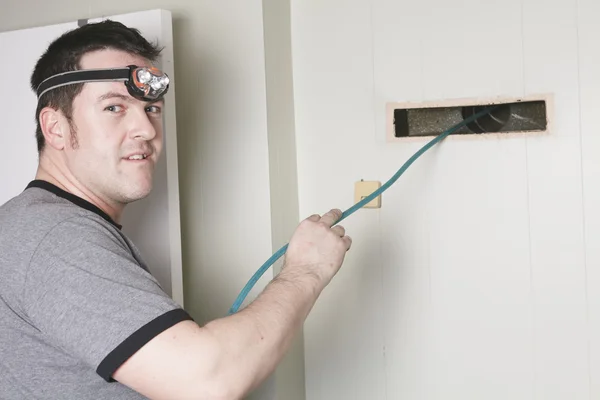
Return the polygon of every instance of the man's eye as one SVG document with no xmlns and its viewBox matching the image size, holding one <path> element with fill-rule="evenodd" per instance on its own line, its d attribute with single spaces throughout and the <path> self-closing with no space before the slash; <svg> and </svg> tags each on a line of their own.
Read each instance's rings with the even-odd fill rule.
<svg viewBox="0 0 600 400">
<path fill-rule="evenodd" d="M 112 105 L 105 108 L 105 111 L 114 112 L 118 112 L 122 111 L 122 107 L 117 105 Z"/>
<path fill-rule="evenodd" d="M 146 108 L 147 113 L 148 112 L 155 113 L 159 113 L 161 112 L 161 108 L 157 106 L 150 106 Z"/>
</svg>

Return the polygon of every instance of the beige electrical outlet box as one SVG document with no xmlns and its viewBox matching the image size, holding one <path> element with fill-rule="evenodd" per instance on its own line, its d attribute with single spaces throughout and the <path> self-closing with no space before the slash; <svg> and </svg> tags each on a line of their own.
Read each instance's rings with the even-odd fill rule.
<svg viewBox="0 0 600 400">
<path fill-rule="evenodd" d="M 379 181 L 366 181 L 362 180 L 355 183 L 355 193 L 354 204 L 358 203 L 366 197 L 370 195 L 382 186 Z M 363 206 L 363 208 L 381 208 L 381 194 L 375 198 L 371 201 Z"/>
</svg>

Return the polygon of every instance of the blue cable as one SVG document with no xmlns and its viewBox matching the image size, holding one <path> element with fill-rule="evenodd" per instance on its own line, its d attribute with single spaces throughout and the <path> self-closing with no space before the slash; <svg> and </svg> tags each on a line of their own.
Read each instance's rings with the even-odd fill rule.
<svg viewBox="0 0 600 400">
<path fill-rule="evenodd" d="M 406 170 L 413 162 L 431 147 L 452 133 L 473 121 L 489 113 L 499 106 L 493 106 L 479 112 L 464 120 L 460 123 L 440 134 L 429 142 L 418 151 L 397 171 L 395 175 L 379 188 L 370 195 L 366 197 L 344 212 L 339 220 L 333 225 L 336 225 L 360 208 L 374 199 L 390 187 Z M 251 278 L 239 294 L 229 311 L 229 315 L 236 313 L 250 291 L 256 283 L 271 265 L 281 257 L 287 250 L 289 243 L 282 247 L 269 258 L 257 271 Z"/>
</svg>

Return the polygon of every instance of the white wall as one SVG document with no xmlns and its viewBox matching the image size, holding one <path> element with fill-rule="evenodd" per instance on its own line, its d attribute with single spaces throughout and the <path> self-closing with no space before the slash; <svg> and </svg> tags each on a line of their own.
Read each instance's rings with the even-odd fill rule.
<svg viewBox="0 0 600 400">
<path fill-rule="evenodd" d="M 383 196 L 382 209 L 361 209 L 343 222 L 354 242 L 343 269 L 322 296 L 305 325 L 306 399 L 584 399 L 600 397 L 600 172 L 600 138 L 594 121 L 600 106 L 598 3 L 592 0 L 422 1 L 368 0 L 292 0 L 292 36 L 300 216 L 353 205 L 353 183 L 361 179 L 385 181 L 429 139 L 385 143 L 385 102 L 420 101 L 503 95 L 553 94 L 555 101 L 554 130 L 550 136 L 506 139 L 449 138 L 423 156 Z"/>
</svg>

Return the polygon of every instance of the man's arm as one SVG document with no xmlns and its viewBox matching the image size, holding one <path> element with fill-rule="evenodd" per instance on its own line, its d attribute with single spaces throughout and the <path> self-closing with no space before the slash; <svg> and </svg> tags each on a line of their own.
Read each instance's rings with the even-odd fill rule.
<svg viewBox="0 0 600 400">
<path fill-rule="evenodd" d="M 286 352 L 292 339 L 317 298 L 317 291 L 312 282 L 289 282 L 280 275 L 271 282 L 254 302 L 236 314 L 212 321 L 202 328 L 192 321 L 182 322 L 163 332 L 143 347 L 113 375 L 114 379 L 152 399 L 238 399 L 253 389 L 269 375 Z"/>
<path fill-rule="evenodd" d="M 255 388 L 271 373 L 287 351 L 294 336 L 301 326 L 321 292 L 340 268 L 351 241 L 340 226 L 331 227 L 341 216 L 340 210 L 333 210 L 321 217 L 314 216 L 302 222 L 291 239 L 282 271 L 248 307 L 233 315 L 215 320 L 201 327 L 191 321 L 184 321 L 158 335 L 138 351 L 113 374 L 113 378 L 152 399 L 239 399 Z"/>
</svg>

